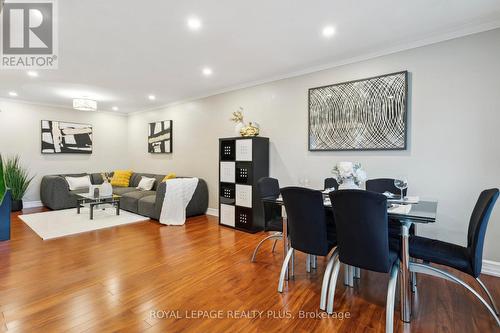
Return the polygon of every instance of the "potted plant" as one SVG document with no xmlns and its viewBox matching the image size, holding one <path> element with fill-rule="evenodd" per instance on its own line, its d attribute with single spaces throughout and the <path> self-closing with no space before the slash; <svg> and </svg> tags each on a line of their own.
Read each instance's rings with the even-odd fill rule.
<svg viewBox="0 0 500 333">
<path fill-rule="evenodd" d="M 339 189 L 358 189 L 362 182 L 366 180 L 367 176 L 360 163 L 346 162 L 339 162 L 333 167 L 332 173 L 339 184 Z"/>
<path fill-rule="evenodd" d="M 23 209 L 23 204 L 22 199 L 25 194 L 27 189 L 34 177 L 30 177 L 27 169 L 23 167 L 20 163 L 20 159 L 18 155 L 7 159 L 4 163 L 4 167 L 5 185 L 11 190 L 12 202 L 12 211 L 19 211 Z"/>
<path fill-rule="evenodd" d="M 0 155 L 0 241 L 10 240 L 10 219 L 11 207 L 10 190 L 5 186 L 4 172 L 2 160 Z"/>
</svg>

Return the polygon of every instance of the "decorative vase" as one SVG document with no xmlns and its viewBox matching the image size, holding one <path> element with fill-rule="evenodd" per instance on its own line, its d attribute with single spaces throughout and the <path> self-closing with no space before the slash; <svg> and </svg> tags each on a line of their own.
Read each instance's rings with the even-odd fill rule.
<svg viewBox="0 0 500 333">
<path fill-rule="evenodd" d="M 348 179 L 343 179 L 341 185 L 340 183 L 338 189 L 341 190 L 356 189 L 360 189 L 360 187 L 359 186 L 355 184 L 354 179 L 350 178 L 346 178 Z"/>
<path fill-rule="evenodd" d="M 249 125 L 242 128 L 241 127 L 240 133 L 242 137 L 251 137 L 258 136 L 260 131 L 259 127 L 254 124 L 251 122 L 249 122 Z"/>
<path fill-rule="evenodd" d="M 113 190 L 112 185 L 108 182 L 104 182 L 100 187 L 100 192 L 101 196 L 110 196 L 113 194 Z"/>
<path fill-rule="evenodd" d="M 21 200 L 16 200 L 12 199 L 11 207 L 11 211 L 14 212 L 21 211 L 23 208 L 23 201 Z"/>
</svg>

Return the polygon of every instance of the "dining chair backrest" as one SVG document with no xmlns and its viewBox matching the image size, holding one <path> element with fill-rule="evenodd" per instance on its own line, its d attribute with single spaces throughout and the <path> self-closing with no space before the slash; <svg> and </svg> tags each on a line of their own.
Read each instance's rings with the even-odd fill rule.
<svg viewBox="0 0 500 333">
<path fill-rule="evenodd" d="M 327 238 L 327 227 L 325 217 L 325 211 L 322 193 L 320 191 L 297 187 L 286 187 L 281 189 L 284 205 L 287 213 L 288 223 L 288 231 L 291 247 L 299 251 L 310 254 L 322 256 L 327 255 L 329 250 Z"/>
<path fill-rule="evenodd" d="M 263 177 L 258 180 L 257 185 L 259 193 L 261 198 L 270 197 L 278 197 L 280 194 L 280 189 L 279 182 L 277 179 L 269 177 Z"/>
<path fill-rule="evenodd" d="M 328 189 L 333 188 L 336 190 L 338 189 L 339 185 L 336 179 L 334 178 L 326 178 L 324 181 L 324 189 Z"/>
<path fill-rule="evenodd" d="M 388 234 L 387 199 L 384 195 L 372 192 L 360 190 L 344 190 L 340 191 L 335 191 L 329 194 L 332 204 L 337 231 L 337 238 L 340 261 L 346 264 L 361 268 L 379 272 L 389 272 L 393 263 L 390 259 Z"/>
<path fill-rule="evenodd" d="M 264 216 L 264 227 L 265 231 L 281 231 L 282 227 L 278 225 L 281 223 L 271 223 L 281 220 L 281 207 L 275 203 L 263 202 Z M 280 194 L 280 189 L 278 180 L 274 178 L 268 177 L 264 177 L 259 179 L 257 183 L 257 187 L 261 200 L 265 198 L 277 198 Z M 269 228 L 270 224 L 273 227 Z"/>
<path fill-rule="evenodd" d="M 472 260 L 472 266 L 475 277 L 478 277 L 481 272 L 482 266 L 482 260 L 484 241 L 488 222 L 491 214 L 499 195 L 499 191 L 496 187 L 492 189 L 484 190 L 480 195 L 472 212 L 469 224 L 468 233 L 467 246 L 470 252 Z"/>
<path fill-rule="evenodd" d="M 388 178 L 376 178 L 378 179 L 373 179 L 367 180 L 365 184 L 367 192 L 368 191 L 379 193 L 389 192 L 391 193 L 400 195 L 401 191 L 394 185 L 394 180 L 396 179 Z M 407 194 L 407 189 L 403 189 L 403 195 L 406 196 Z"/>
</svg>

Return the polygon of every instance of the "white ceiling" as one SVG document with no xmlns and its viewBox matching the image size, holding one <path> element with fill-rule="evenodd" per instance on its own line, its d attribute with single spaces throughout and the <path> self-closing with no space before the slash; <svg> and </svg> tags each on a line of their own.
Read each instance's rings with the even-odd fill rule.
<svg viewBox="0 0 500 333">
<path fill-rule="evenodd" d="M 157 107 L 173 102 L 211 94 L 243 86 L 298 74 L 353 60 L 438 41 L 471 33 L 500 27 L 500 0 L 376 0 L 335 1 L 331 0 L 203 0 L 155 0 L 141 1 L 119 0 L 59 0 L 59 70 L 40 70 L 38 78 L 29 78 L 23 70 L 0 70 L 0 98 L 9 98 L 8 91 L 16 91 L 19 96 L 15 99 L 38 103 L 71 107 L 71 98 L 85 95 L 98 99 L 100 110 L 110 110 L 113 105 L 119 106 L 121 112 L 130 112 Z M 203 27 L 195 33 L 187 28 L 186 20 L 194 14 L 203 21 Z M 328 40 L 320 32 L 326 24 L 335 26 L 336 34 Z M 205 65 L 213 68 L 213 75 L 205 78 L 200 72 Z M 156 101 L 149 101 L 147 95 L 152 93 L 157 96 Z"/>
</svg>

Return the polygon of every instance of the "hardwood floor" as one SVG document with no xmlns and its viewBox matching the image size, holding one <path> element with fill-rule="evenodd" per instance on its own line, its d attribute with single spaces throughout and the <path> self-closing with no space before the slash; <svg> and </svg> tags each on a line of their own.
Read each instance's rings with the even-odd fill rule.
<svg viewBox="0 0 500 333">
<path fill-rule="evenodd" d="M 277 246 L 277 253 L 271 254 L 272 241 L 264 245 L 255 263 L 250 263 L 250 255 L 263 234 L 253 235 L 218 226 L 216 217 L 204 216 L 189 219 L 184 227 L 165 227 L 153 221 L 139 223 L 46 241 L 42 240 L 14 214 L 12 221 L 12 241 L 0 242 L 0 332 L 226 332 L 270 332 L 274 331 L 305 332 L 337 331 L 342 332 L 383 332 L 385 328 L 385 294 L 388 279 L 386 275 L 362 271 L 362 280 L 353 288 L 346 288 L 339 282 L 336 297 L 337 311 L 350 318 L 300 318 L 302 314 L 324 314 L 318 310 L 322 274 L 326 262 L 322 259 L 318 259 L 318 270 L 305 273 L 305 256 L 298 255 L 295 278 L 286 286 L 283 295 L 277 293 L 277 281 L 282 258 L 281 247 Z M 396 308 L 395 332 L 490 332 L 499 331 L 494 321 L 478 302 L 458 286 L 440 279 L 419 275 L 417 293 L 414 299 L 413 321 L 410 325 L 399 322 L 399 310 Z M 484 281 L 500 302 L 500 278 L 483 276 Z M 223 318 L 202 318 L 219 315 Z M 262 311 L 261 317 L 252 311 Z M 467 282 L 472 280 L 461 275 Z"/>
</svg>

